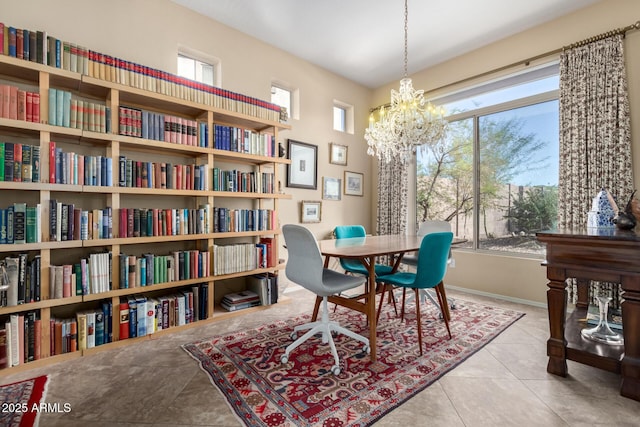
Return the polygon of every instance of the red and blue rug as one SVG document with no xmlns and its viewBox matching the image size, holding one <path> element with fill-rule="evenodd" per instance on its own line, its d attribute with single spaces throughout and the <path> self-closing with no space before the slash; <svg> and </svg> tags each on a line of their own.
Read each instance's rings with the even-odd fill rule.
<svg viewBox="0 0 640 427">
<path fill-rule="evenodd" d="M 444 322 L 438 319 L 439 311 L 435 306 L 426 303 L 422 308 L 424 354 L 419 355 L 414 305 L 408 305 L 404 323 L 398 319 L 389 304 L 385 304 L 377 328 L 378 360 L 372 364 L 369 357 L 361 352 L 361 344 L 342 335 L 334 336 L 341 364 L 341 373 L 337 377 L 329 371 L 334 362 L 328 344 L 322 344 L 320 338 L 312 338 L 292 352 L 288 363 L 283 365 L 280 360 L 286 346 L 291 343 L 290 335 L 295 325 L 309 322 L 310 316 L 304 315 L 251 329 L 227 334 L 185 345 L 184 349 L 196 360 L 225 397 L 229 405 L 241 421 L 248 426 L 292 427 L 309 426 L 344 427 L 369 426 L 428 386 L 483 347 L 521 317 L 522 313 L 473 302 L 456 299 L 456 309 L 451 311 L 451 330 L 453 338 L 449 341 Z M 366 336 L 368 332 L 365 315 L 340 307 L 330 317 L 342 325 Z"/>
<path fill-rule="evenodd" d="M 38 425 L 40 403 L 45 398 L 48 377 L 45 375 L 25 380 L 4 385 L 0 385 L 0 403 L 1 407 L 0 416 L 0 426 L 7 427 L 29 427 Z"/>
</svg>

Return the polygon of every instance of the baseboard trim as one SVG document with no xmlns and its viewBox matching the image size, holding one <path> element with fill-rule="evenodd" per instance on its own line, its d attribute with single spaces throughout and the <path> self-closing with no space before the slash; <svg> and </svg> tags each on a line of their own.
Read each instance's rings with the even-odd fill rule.
<svg viewBox="0 0 640 427">
<path fill-rule="evenodd" d="M 510 302 L 517 303 L 547 309 L 547 304 L 529 300 L 518 298 L 476 290 L 472 289 L 449 285 L 447 284 L 447 289 L 458 291 L 481 296 L 489 297 Z"/>
</svg>

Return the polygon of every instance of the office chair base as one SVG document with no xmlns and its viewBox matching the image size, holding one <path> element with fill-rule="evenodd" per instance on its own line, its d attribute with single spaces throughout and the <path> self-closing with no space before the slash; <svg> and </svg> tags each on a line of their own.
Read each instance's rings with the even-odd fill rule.
<svg viewBox="0 0 640 427">
<path fill-rule="evenodd" d="M 340 333 L 363 343 L 362 351 L 367 354 L 371 353 L 368 339 L 341 326 L 337 322 L 329 321 L 328 316 L 327 298 L 325 296 L 322 303 L 323 309 L 321 320 L 312 322 L 305 324 L 296 326 L 291 334 L 291 338 L 296 340 L 285 349 L 285 353 L 281 357 L 281 363 L 285 364 L 288 362 L 290 353 L 296 348 L 313 336 L 319 333 L 322 333 L 322 344 L 329 343 L 330 347 L 335 362 L 330 371 L 335 375 L 339 375 L 341 371 L 337 352 L 332 334 L 333 332 Z M 303 335 L 296 339 L 298 331 L 309 330 Z"/>
</svg>

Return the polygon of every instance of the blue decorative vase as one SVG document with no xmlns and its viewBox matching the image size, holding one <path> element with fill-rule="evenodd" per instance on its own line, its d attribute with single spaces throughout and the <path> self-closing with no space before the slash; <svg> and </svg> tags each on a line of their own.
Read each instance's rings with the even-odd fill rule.
<svg viewBox="0 0 640 427">
<path fill-rule="evenodd" d="M 588 222 L 587 226 L 591 228 L 610 228 L 615 226 L 614 218 L 616 217 L 618 209 L 613 199 L 606 189 L 602 188 L 600 192 L 593 198 L 591 211 L 588 214 Z"/>
</svg>

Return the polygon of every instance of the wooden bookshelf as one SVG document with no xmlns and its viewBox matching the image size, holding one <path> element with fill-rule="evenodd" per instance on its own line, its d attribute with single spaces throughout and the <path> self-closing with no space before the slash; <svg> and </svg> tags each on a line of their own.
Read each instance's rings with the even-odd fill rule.
<svg viewBox="0 0 640 427">
<path fill-rule="evenodd" d="M 71 359 L 125 345 L 134 345 L 155 335 L 119 340 L 119 303 L 134 295 L 156 297 L 189 289 L 194 285 L 203 284 L 208 292 L 207 319 L 159 331 L 164 334 L 201 324 L 270 308 L 268 306 L 228 312 L 219 306 L 223 290 L 217 291 L 217 283 L 260 273 L 277 273 L 284 266 L 252 269 L 237 273 L 152 284 L 148 286 L 120 289 L 119 259 L 121 255 L 141 255 L 145 253 L 168 256 L 175 246 L 180 251 L 196 250 L 213 252 L 214 244 L 258 242 L 261 237 L 273 237 L 272 251 L 281 247 L 279 223 L 273 230 L 230 232 L 214 232 L 213 208 L 219 205 L 229 209 L 268 209 L 278 213 L 280 200 L 292 197 L 276 191 L 272 193 L 212 191 L 212 170 L 218 163 L 251 171 L 266 171 L 273 174 L 275 186 L 281 181 L 279 165 L 291 163 L 288 159 L 214 149 L 214 125 L 239 126 L 257 133 L 269 133 L 277 142 L 278 132 L 289 129 L 288 125 L 158 93 L 32 62 L 0 55 L 0 83 L 28 87 L 40 94 L 40 123 L 0 118 L 0 141 L 40 146 L 41 165 L 39 182 L 0 182 L 1 209 L 20 201 L 28 206 L 41 205 L 41 243 L 0 244 L 0 260 L 26 252 L 30 260 L 36 255 L 40 255 L 41 301 L 0 308 L 0 323 L 4 324 L 11 314 L 25 314 L 35 310 L 42 322 L 41 359 L 0 370 L 0 376 Z M 116 214 L 122 208 L 197 208 L 205 203 L 210 207 L 209 232 L 195 234 L 136 237 L 118 237 L 120 217 Z M 119 157 L 124 156 L 159 163 L 175 158 L 178 164 L 207 165 L 209 190 L 191 190 L 119 187 Z M 119 135 L 119 106 L 132 107 L 206 123 L 208 127 L 208 147 L 194 146 Z M 104 302 L 112 303 L 112 321 L 113 341 L 93 348 L 50 356 L 51 338 L 49 328 L 50 319 L 60 317 L 70 318 L 80 311 L 97 308 Z M 106 292 L 55 299 L 50 293 L 50 265 L 75 264 L 83 256 L 102 251 L 110 251 L 112 255 L 112 289 Z M 79 207 L 89 210 L 110 207 L 113 213 L 113 238 L 86 240 L 49 241 L 49 202 L 54 199 L 63 202 L 68 199 Z M 49 141 L 54 141 L 67 151 L 111 158 L 113 186 L 92 186 L 49 183 Z M 111 131 L 106 133 L 49 125 L 48 96 L 50 87 L 69 91 L 79 99 L 91 99 L 110 108 Z M 213 275 L 214 260 L 210 259 L 210 268 Z"/>
</svg>

